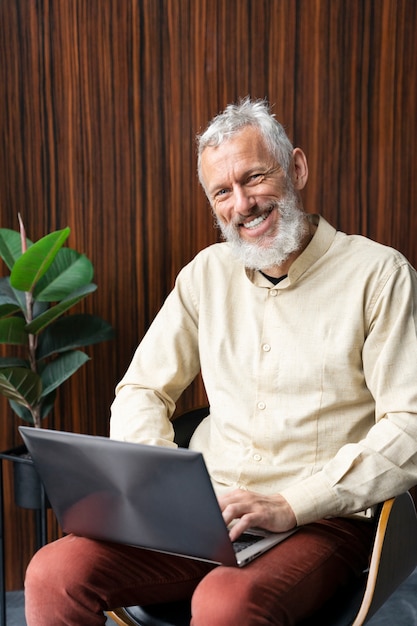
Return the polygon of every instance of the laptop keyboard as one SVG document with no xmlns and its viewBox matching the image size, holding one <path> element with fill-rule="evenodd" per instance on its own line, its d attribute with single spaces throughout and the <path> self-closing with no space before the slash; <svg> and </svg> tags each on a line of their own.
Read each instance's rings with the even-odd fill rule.
<svg viewBox="0 0 417 626">
<path fill-rule="evenodd" d="M 239 538 L 232 543 L 235 554 L 246 548 L 256 543 L 264 537 L 246 533 L 244 533 L 238 537 Z"/>
</svg>

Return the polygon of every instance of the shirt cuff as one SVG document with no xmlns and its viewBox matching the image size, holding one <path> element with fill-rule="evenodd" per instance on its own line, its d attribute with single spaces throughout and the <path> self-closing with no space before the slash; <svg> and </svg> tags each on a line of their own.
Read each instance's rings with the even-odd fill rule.
<svg viewBox="0 0 417 626">
<path fill-rule="evenodd" d="M 323 475 L 319 472 L 299 483 L 283 490 L 279 492 L 287 501 L 291 507 L 296 518 L 298 527 L 309 523 L 315 522 L 326 517 L 334 517 L 340 515 L 346 514 L 334 491 L 330 488 Z"/>
</svg>

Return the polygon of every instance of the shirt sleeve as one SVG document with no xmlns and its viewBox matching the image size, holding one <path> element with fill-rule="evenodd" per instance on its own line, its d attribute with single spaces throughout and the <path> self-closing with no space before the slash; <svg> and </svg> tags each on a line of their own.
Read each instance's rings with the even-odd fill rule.
<svg viewBox="0 0 417 626">
<path fill-rule="evenodd" d="M 322 470 L 299 483 L 280 491 L 294 510 L 299 525 L 325 517 L 350 514 L 367 508 L 407 490 L 417 483 L 417 288 L 415 271 L 405 262 L 401 267 L 391 274 L 378 297 L 373 301 L 369 315 L 369 329 L 363 348 L 363 364 L 364 380 L 375 400 L 375 424 L 363 440 L 343 446 L 332 460 L 325 464 Z"/>
<path fill-rule="evenodd" d="M 111 408 L 110 431 L 110 438 L 139 443 L 168 446 L 176 446 L 173 442 L 174 433 L 170 419 L 174 413 L 176 400 L 196 376 L 200 368 L 198 353 L 198 309 L 195 299 L 191 296 L 188 283 L 183 277 L 185 270 L 181 271 L 177 279 L 175 287 L 165 302 L 137 349 L 126 373 L 116 388 L 116 395 Z"/>
</svg>

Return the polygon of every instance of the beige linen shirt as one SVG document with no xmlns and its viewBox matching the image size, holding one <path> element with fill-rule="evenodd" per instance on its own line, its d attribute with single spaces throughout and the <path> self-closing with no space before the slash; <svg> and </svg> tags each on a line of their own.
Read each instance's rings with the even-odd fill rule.
<svg viewBox="0 0 417 626">
<path fill-rule="evenodd" d="M 197 428 L 190 446 L 203 452 L 216 491 L 243 488 L 269 494 L 281 493 L 290 504 L 300 525 L 328 516 L 344 515 L 359 511 L 417 484 L 417 280 L 415 271 L 400 253 L 360 236 L 350 236 L 337 231 L 322 218 L 311 217 L 319 226 L 309 245 L 291 266 L 288 276 L 275 287 L 259 272 L 246 270 L 231 252 L 228 243 L 215 244 L 199 253 L 179 274 L 175 286 L 137 350 L 127 372 L 118 385 L 111 418 L 111 436 L 118 439 L 160 445 L 174 445 L 171 420 L 176 400 L 201 369 L 210 405 L 210 416 Z"/>
</svg>

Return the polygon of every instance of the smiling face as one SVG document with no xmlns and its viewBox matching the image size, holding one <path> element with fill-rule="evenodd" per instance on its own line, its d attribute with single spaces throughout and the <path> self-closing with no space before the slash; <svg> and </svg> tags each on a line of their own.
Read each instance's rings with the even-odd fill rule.
<svg viewBox="0 0 417 626">
<path fill-rule="evenodd" d="M 295 149 L 293 153 L 293 162 L 287 175 L 268 150 L 258 128 L 251 126 L 247 126 L 217 147 L 206 147 L 201 156 L 201 176 L 211 205 L 224 236 L 232 245 L 247 267 L 265 270 L 269 269 L 272 275 L 281 275 L 308 242 L 308 228 L 306 216 L 302 211 L 298 190 L 304 187 L 308 173 L 305 157 L 301 150 Z"/>
</svg>

